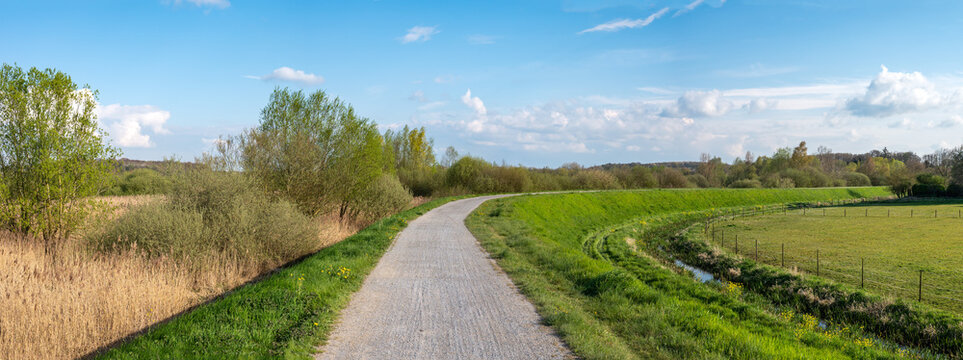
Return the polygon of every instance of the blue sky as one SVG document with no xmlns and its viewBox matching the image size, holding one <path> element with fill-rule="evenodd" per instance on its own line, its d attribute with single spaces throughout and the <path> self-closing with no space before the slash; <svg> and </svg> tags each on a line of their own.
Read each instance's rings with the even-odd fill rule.
<svg viewBox="0 0 963 360">
<path fill-rule="evenodd" d="M 0 7 L 0 62 L 58 69 L 99 91 L 100 122 L 128 158 L 159 159 L 172 154 L 188 160 L 208 149 L 213 139 L 255 126 L 271 91 L 277 86 L 326 91 L 345 100 L 384 129 L 406 125 L 426 127 L 440 153 L 447 146 L 495 161 L 534 166 L 556 166 L 572 160 L 587 165 L 613 162 L 695 160 L 704 152 L 730 159 L 750 151 L 759 155 L 806 140 L 814 151 L 820 144 L 837 151 L 861 152 L 884 147 L 928 153 L 937 147 L 963 144 L 963 46 L 963 1 L 765 1 L 759 0 L 617 1 L 292 1 L 190 0 L 96 1 L 1 1 Z"/>
</svg>

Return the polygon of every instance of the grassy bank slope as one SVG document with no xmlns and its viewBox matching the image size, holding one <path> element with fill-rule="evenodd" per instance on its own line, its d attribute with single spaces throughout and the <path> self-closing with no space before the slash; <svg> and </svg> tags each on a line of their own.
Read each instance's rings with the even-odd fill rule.
<svg viewBox="0 0 963 360">
<path fill-rule="evenodd" d="M 390 245 L 395 235 L 411 220 L 453 199 L 446 198 L 433 201 L 381 220 L 354 235 L 268 277 L 239 289 L 223 298 L 202 306 L 101 355 L 105 359 L 153 359 L 160 358 L 181 359 L 204 358 L 309 358 L 316 345 L 325 340 L 340 310 L 346 306 L 351 294 L 359 289 L 364 279 Z"/>
<path fill-rule="evenodd" d="M 647 256 L 636 256 L 630 249 L 633 239 L 621 242 L 606 242 L 600 250 L 592 240 L 601 236 L 597 231 L 631 221 L 651 222 L 689 212 L 732 207 L 884 196 L 889 194 L 882 188 L 850 189 L 722 190 L 636 191 L 542 195 L 501 199 L 485 203 L 467 219 L 468 226 L 519 287 L 534 303 L 545 320 L 554 327 L 577 354 L 587 359 L 632 358 L 765 359 L 896 358 L 900 355 L 845 336 L 826 336 L 812 327 L 801 327 L 770 314 L 735 287 L 726 291 L 697 283 L 664 267 L 659 261 Z M 620 237 L 618 233 L 605 233 L 606 237 Z"/>
</svg>

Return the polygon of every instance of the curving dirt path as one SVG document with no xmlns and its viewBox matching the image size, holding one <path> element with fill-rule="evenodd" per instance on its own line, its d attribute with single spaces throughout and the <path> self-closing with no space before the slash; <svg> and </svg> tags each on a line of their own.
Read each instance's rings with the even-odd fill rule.
<svg viewBox="0 0 963 360">
<path fill-rule="evenodd" d="M 516 290 L 510 280 L 485 253 L 464 224 L 465 217 L 483 202 L 501 196 L 489 196 L 454 201 L 430 211 L 412 222 L 401 233 L 352 299 L 335 328 L 327 345 L 321 347 L 316 359 L 548 359 L 571 358 L 571 354 L 549 328 L 541 324 L 533 306 Z"/>
</svg>

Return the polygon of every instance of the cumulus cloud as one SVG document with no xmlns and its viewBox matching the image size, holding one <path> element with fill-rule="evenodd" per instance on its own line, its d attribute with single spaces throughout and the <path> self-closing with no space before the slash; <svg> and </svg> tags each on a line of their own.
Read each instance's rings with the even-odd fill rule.
<svg viewBox="0 0 963 360">
<path fill-rule="evenodd" d="M 104 106 L 98 106 L 95 111 L 100 121 L 105 124 L 110 131 L 110 136 L 119 146 L 132 148 L 139 147 L 153 147 L 154 145 L 149 135 L 143 132 L 148 129 L 154 134 L 171 134 L 164 126 L 171 116 L 169 112 L 150 105 L 130 105 L 112 104 Z"/>
<path fill-rule="evenodd" d="M 678 98 L 675 104 L 664 109 L 663 116 L 672 117 L 685 117 L 692 118 L 722 116 L 729 112 L 733 107 L 733 103 L 724 97 L 722 92 L 718 90 L 713 90 L 709 91 L 688 91 Z"/>
<path fill-rule="evenodd" d="M 759 113 L 766 110 L 777 107 L 778 101 L 765 98 L 757 98 L 751 100 L 742 106 L 743 109 L 752 114 Z"/>
<path fill-rule="evenodd" d="M 404 44 L 415 42 L 424 42 L 430 40 L 432 36 L 439 33 L 436 26 L 414 26 L 408 30 L 408 32 L 399 40 Z"/>
<path fill-rule="evenodd" d="M 906 73 L 890 72 L 885 66 L 881 66 L 881 72 L 871 82 L 862 96 L 848 99 L 845 104 L 845 108 L 853 115 L 864 117 L 885 117 L 910 112 L 925 110 L 940 106 L 944 100 L 933 84 L 918 72 Z"/>
<path fill-rule="evenodd" d="M 269 74 L 261 76 L 245 76 L 248 78 L 266 81 L 281 81 L 301 83 L 307 85 L 319 85 L 325 81 L 323 77 L 315 74 L 307 73 L 301 70 L 296 70 L 289 67 L 281 67 L 274 70 Z"/>
<path fill-rule="evenodd" d="M 623 29 L 640 28 L 644 27 L 650 24 L 655 20 L 659 18 L 669 11 L 669 7 L 665 7 L 644 19 L 637 19 L 633 20 L 625 19 L 614 20 L 606 23 L 600 24 L 588 29 L 579 32 L 579 34 L 602 31 L 609 32 L 615 32 Z"/>
<path fill-rule="evenodd" d="M 468 89 L 465 94 L 461 97 L 461 101 L 467 106 L 471 108 L 475 111 L 478 116 L 483 116 L 487 115 L 487 110 L 483 102 L 478 96 L 472 97 L 470 88 Z"/>
</svg>

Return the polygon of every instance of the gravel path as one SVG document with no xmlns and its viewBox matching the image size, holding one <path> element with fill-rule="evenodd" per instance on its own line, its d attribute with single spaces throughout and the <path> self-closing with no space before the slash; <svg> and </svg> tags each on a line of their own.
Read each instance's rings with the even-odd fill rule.
<svg viewBox="0 0 963 360">
<path fill-rule="evenodd" d="M 430 211 L 409 224 L 369 275 L 342 314 L 327 345 L 321 347 L 316 359 L 547 359 L 570 358 L 570 353 L 549 328 L 541 324 L 533 306 L 516 290 L 510 280 L 485 253 L 464 224 L 465 217 L 483 202 L 500 196 L 488 196 L 454 201 Z"/>
</svg>

